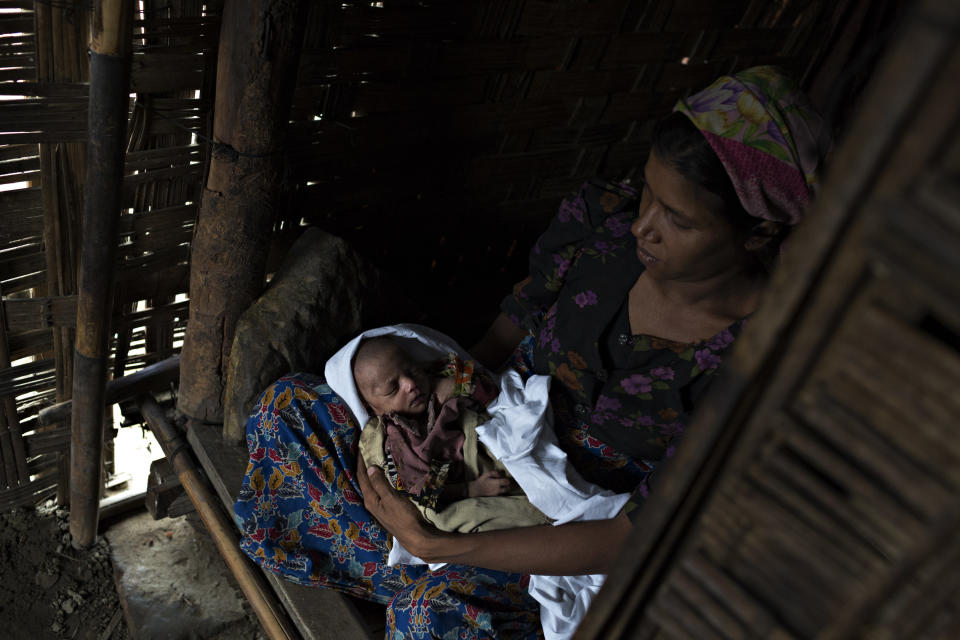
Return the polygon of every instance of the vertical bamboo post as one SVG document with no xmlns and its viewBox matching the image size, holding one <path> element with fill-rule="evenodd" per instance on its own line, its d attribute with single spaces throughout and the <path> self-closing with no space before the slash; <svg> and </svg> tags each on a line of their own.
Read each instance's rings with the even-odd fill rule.
<svg viewBox="0 0 960 640">
<path fill-rule="evenodd" d="M 214 145 L 192 245 L 189 319 L 182 352 L 179 410 L 192 418 L 215 423 L 223 420 L 224 373 L 227 364 L 237 319 L 262 291 L 269 238 L 279 199 L 282 176 L 284 140 L 294 88 L 307 6 L 304 0 L 234 0 L 225 4 L 219 48 L 213 135 Z"/>
<path fill-rule="evenodd" d="M 102 0 L 96 5 L 90 55 L 89 134 L 84 213 L 82 223 L 81 256 L 77 316 L 77 333 L 74 363 L 71 441 L 70 530 L 74 546 L 87 547 L 95 543 L 101 479 L 104 407 L 110 321 L 118 220 L 120 213 L 127 120 L 133 11 L 133 0 Z"/>
</svg>

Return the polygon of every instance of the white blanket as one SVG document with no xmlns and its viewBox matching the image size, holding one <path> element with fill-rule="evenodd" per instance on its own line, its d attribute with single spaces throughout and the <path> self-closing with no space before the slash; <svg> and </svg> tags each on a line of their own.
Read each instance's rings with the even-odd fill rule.
<svg viewBox="0 0 960 640">
<path fill-rule="evenodd" d="M 617 516 L 630 494 L 615 494 L 585 481 L 570 463 L 558 444 L 554 433 L 548 395 L 550 380 L 548 376 L 531 376 L 525 384 L 516 372 L 509 371 L 499 376 L 500 394 L 487 409 L 492 419 L 477 428 L 479 439 L 506 467 L 533 504 L 557 524 L 580 520 L 606 519 Z M 465 350 L 444 334 L 424 326 L 403 324 L 369 330 L 352 340 L 327 361 L 324 377 L 332 390 L 342 397 L 362 428 L 369 418 L 354 383 L 351 362 L 361 339 L 389 334 L 405 340 L 407 349 L 415 358 L 426 360 L 452 352 L 464 358 L 471 357 Z M 557 640 L 571 637 L 606 576 L 597 574 L 577 576 L 530 576 L 529 593 L 541 604 L 541 621 L 547 640 Z M 388 560 L 389 564 L 417 564 L 423 562 L 410 554 L 395 540 Z"/>
</svg>

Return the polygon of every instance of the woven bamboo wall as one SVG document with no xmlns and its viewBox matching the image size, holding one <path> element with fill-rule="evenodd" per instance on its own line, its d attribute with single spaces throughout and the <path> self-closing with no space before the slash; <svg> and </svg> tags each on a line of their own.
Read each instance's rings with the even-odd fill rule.
<svg viewBox="0 0 960 640">
<path fill-rule="evenodd" d="M 414 298 L 433 301 L 426 320 L 467 340 L 491 320 L 500 296 L 524 273 L 527 250 L 556 209 L 559 199 L 592 176 L 631 178 L 646 158 L 652 121 L 670 110 L 676 100 L 727 72 L 760 63 L 776 63 L 802 76 L 824 50 L 835 23 L 850 3 L 770 0 L 722 2 L 597 0 L 562 1 L 467 0 L 458 2 L 327 2 L 314 4 L 302 59 L 291 129 L 291 197 L 286 220 L 315 223 L 364 247 L 380 264 L 401 272 Z"/>
<path fill-rule="evenodd" d="M 0 102 L 0 184 L 17 187 L 0 193 L 0 286 L 4 299 L 0 341 L 9 348 L 9 358 L 0 357 L 0 395 L 5 407 L 0 425 L 1 485 L 12 488 L 0 494 L 0 508 L 33 502 L 57 489 L 64 495 L 64 465 L 69 447 L 69 424 L 35 429 L 37 411 L 53 402 L 69 398 L 72 381 L 73 328 L 75 324 L 78 232 L 83 203 L 87 97 L 87 50 L 91 4 L 82 2 L 18 2 L 0 2 L 0 53 L 5 59 L 0 94 L 10 99 Z M 213 14 L 218 4 L 189 1 L 148 2 L 135 25 L 135 50 L 131 73 L 132 93 L 123 210 L 119 227 L 114 323 L 115 343 L 114 376 L 122 375 L 174 353 L 174 342 L 182 337 L 186 313 L 187 276 L 190 241 L 203 170 L 204 145 L 191 134 L 204 135 L 212 102 L 211 86 L 214 79 L 219 22 L 215 17 L 201 15 L 204 8 Z"/>
<path fill-rule="evenodd" d="M 315 224 L 346 238 L 396 276 L 425 310 L 421 318 L 469 343 L 495 314 L 498 298 L 523 274 L 528 248 L 554 211 L 560 197 L 593 175 L 630 178 L 645 158 L 652 119 L 668 111 L 677 98 L 729 71 L 759 63 L 777 63 L 811 79 L 861 2 L 814 0 L 737 0 L 719 3 L 690 0 L 484 0 L 345 2 L 311 2 L 289 134 L 285 199 L 272 240 L 277 258 L 304 224 Z M 0 290 L 4 299 L 0 357 L 0 462 L 1 509 L 51 493 L 60 482 L 69 429 L 33 430 L 38 408 L 70 396 L 78 240 L 85 158 L 89 2 L 2 0 L 0 4 L 0 97 L 0 150 L 0 186 L 16 185 L 0 194 Z M 116 275 L 114 376 L 127 373 L 176 351 L 186 318 L 189 248 L 204 173 L 214 94 L 220 3 L 191 0 L 146 0 L 135 26 L 127 166 Z"/>
</svg>

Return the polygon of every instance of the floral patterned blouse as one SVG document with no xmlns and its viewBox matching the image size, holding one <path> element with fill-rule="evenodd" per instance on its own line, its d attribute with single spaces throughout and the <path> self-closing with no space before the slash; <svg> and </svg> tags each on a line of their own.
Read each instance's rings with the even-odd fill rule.
<svg viewBox="0 0 960 640">
<path fill-rule="evenodd" d="M 530 252 L 530 273 L 502 303 L 502 310 L 519 326 L 531 331 L 534 373 L 552 375 L 552 402 L 572 408 L 572 414 L 589 437 L 601 441 L 619 453 L 640 461 L 650 469 L 672 455 L 676 443 L 726 353 L 741 329 L 742 320 L 707 340 L 693 343 L 678 343 L 651 336 L 631 334 L 627 309 L 628 292 L 644 268 L 636 253 L 636 242 L 629 229 L 638 209 L 638 192 L 626 185 L 588 181 L 576 196 L 564 200 L 555 219 Z M 641 503 L 647 489 L 645 481 L 636 490 L 631 503 Z M 568 412 L 555 411 L 559 417 Z"/>
</svg>

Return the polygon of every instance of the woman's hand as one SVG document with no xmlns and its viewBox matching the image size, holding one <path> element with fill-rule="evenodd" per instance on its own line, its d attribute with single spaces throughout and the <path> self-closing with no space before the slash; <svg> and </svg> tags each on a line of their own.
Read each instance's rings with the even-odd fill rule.
<svg viewBox="0 0 960 640">
<path fill-rule="evenodd" d="M 388 482 L 381 468 L 375 466 L 367 467 L 361 455 L 358 455 L 358 467 L 357 480 L 363 495 L 365 507 L 377 521 L 403 545 L 409 552 L 423 559 L 429 554 L 431 542 L 439 537 L 436 531 L 428 527 L 413 504 L 394 490 Z"/>
<path fill-rule="evenodd" d="M 632 530 L 632 525 L 623 513 L 612 519 L 570 523 L 558 526 L 545 525 L 465 534 L 444 533 L 429 527 L 411 502 L 394 491 L 378 466 L 368 468 L 358 456 L 358 480 L 367 510 L 412 554 L 427 562 L 445 562 L 470 565 L 511 572 L 551 575 L 577 575 L 609 572 Z"/>
</svg>

